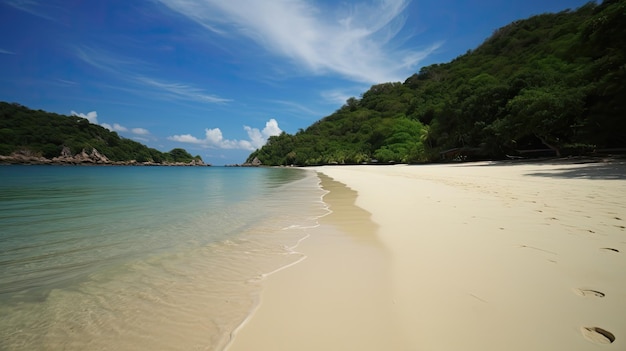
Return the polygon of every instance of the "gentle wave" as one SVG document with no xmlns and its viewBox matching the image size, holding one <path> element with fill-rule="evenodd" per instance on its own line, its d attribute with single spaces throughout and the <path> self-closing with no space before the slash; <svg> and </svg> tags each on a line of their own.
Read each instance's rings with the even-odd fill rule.
<svg viewBox="0 0 626 351">
<path fill-rule="evenodd" d="M 29 182 L 33 188 L 27 191 L 2 192 L 0 199 L 2 233 L 0 241 L 0 349 L 18 350 L 87 349 L 93 350 L 124 349 L 142 350 L 221 349 L 229 342 L 230 335 L 246 318 L 256 306 L 261 282 L 265 276 L 305 259 L 295 249 L 327 211 L 321 199 L 323 193 L 314 172 L 283 169 L 213 169 L 164 168 L 160 169 L 80 167 L 34 167 L 21 169 L 23 182 Z M 7 168 L 0 168 L 0 176 L 9 180 L 0 187 L 25 189 L 15 186 L 20 180 L 14 175 L 7 176 Z M 92 187 L 101 189 L 97 191 L 84 190 Z M 69 191 L 78 186 L 80 192 Z M 57 190 L 50 190 L 52 183 Z"/>
</svg>

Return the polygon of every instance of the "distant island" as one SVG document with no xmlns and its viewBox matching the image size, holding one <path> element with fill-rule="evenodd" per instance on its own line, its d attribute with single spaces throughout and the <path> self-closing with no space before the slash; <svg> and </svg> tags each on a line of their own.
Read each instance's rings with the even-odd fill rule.
<svg viewBox="0 0 626 351">
<path fill-rule="evenodd" d="M 475 160 L 583 155 L 626 151 L 626 12 L 626 2 L 622 0 L 606 0 L 599 4 L 591 1 L 578 9 L 539 15 L 512 23 L 497 30 L 483 44 L 447 63 L 427 66 L 404 81 L 374 85 L 359 98 L 351 98 L 334 113 L 295 133 L 270 137 L 266 145 L 249 155 L 246 164 L 256 160 L 265 165 L 377 164 Z"/>
<path fill-rule="evenodd" d="M 92 124 L 86 119 L 76 116 L 66 116 L 39 110 L 33 110 L 16 103 L 0 102 L 0 164 L 45 164 L 68 165 L 132 165 L 155 166 L 207 166 L 200 156 L 193 156 L 183 149 L 175 148 L 168 152 L 162 152 L 132 140 L 120 137 L 117 133 L 98 125 Z"/>
</svg>

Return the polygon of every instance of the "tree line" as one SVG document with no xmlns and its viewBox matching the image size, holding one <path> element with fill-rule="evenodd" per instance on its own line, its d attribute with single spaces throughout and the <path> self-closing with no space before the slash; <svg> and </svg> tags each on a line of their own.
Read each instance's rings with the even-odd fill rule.
<svg viewBox="0 0 626 351">
<path fill-rule="evenodd" d="M 87 119 L 76 116 L 66 116 L 39 110 L 33 110 L 16 103 L 0 102 L 0 155 L 9 155 L 15 152 L 28 152 L 32 154 L 51 159 L 60 155 L 64 147 L 69 148 L 72 153 L 80 153 L 83 149 L 88 153 L 95 149 L 110 160 L 116 162 L 132 161 L 158 163 L 188 163 L 193 160 L 201 161 L 201 156 L 193 156 L 183 149 L 176 148 L 168 152 L 163 152 L 146 146 L 140 143 L 120 136 L 116 133 L 101 126 L 90 123 Z"/>
<path fill-rule="evenodd" d="M 470 159 L 491 159 L 548 154 L 557 156 L 588 153 L 599 149 L 626 148 L 626 2 L 622 0 L 606 0 L 599 4 L 591 2 L 577 9 L 535 16 L 514 22 L 497 30 L 478 47 L 446 63 L 427 66 L 404 81 L 374 85 L 359 98 L 351 98 L 337 111 L 292 135 L 285 133 L 270 138 L 267 144 L 249 156 L 248 163 L 257 158 L 266 165 L 356 164 L 366 162 L 428 162 L 447 158 Z"/>
</svg>

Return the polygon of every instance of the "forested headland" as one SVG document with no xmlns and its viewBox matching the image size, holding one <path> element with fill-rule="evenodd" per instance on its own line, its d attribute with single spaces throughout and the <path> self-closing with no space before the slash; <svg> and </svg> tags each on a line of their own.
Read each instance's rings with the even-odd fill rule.
<svg viewBox="0 0 626 351">
<path fill-rule="evenodd" d="M 250 155 L 247 162 L 258 159 L 265 165 L 359 164 L 366 162 L 398 162 L 407 163 L 430 162 L 445 159 L 501 159 L 507 157 L 557 156 L 576 155 L 626 147 L 626 0 L 606 0 L 601 3 L 591 2 L 577 9 L 535 16 L 514 22 L 495 31 L 483 44 L 447 63 L 427 66 L 403 82 L 378 84 L 373 86 L 359 98 L 351 98 L 337 111 L 293 135 L 285 133 L 270 138 L 267 144 Z"/>
<path fill-rule="evenodd" d="M 121 137 L 117 133 L 95 124 L 90 123 L 87 119 L 76 116 L 66 116 L 39 110 L 33 110 L 16 103 L 0 102 L 0 161 L 7 163 L 39 163 L 78 164 L 140 164 L 163 165 L 204 165 L 200 156 L 193 156 L 183 149 L 176 148 L 168 152 L 163 152 L 146 146 L 138 142 Z"/>
</svg>

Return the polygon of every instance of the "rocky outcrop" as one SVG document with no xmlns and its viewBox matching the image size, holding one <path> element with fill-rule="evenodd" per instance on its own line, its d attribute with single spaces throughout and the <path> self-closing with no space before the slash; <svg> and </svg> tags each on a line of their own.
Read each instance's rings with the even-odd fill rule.
<svg viewBox="0 0 626 351">
<path fill-rule="evenodd" d="M 34 153 L 29 150 L 21 150 L 16 152 L 15 152 L 8 156 L 0 155 L 0 163 L 17 164 L 50 164 L 52 161 L 39 155 Z"/>
<path fill-rule="evenodd" d="M 187 163 L 183 162 L 167 162 L 161 163 L 149 162 L 137 163 L 135 160 L 129 161 L 137 165 L 150 166 L 209 166 L 211 165 L 205 163 L 201 160 L 196 160 L 194 159 Z"/>
<path fill-rule="evenodd" d="M 63 147 L 63 148 L 59 157 L 56 157 L 51 160 L 52 163 L 69 164 L 114 164 L 107 157 L 98 152 L 94 147 L 89 154 L 84 148 L 80 153 L 72 156 L 71 150 L 67 147 Z"/>
<path fill-rule="evenodd" d="M 193 159 L 186 165 L 193 166 L 206 166 L 202 159 Z"/>
<path fill-rule="evenodd" d="M 250 162 L 248 162 L 241 164 L 227 165 L 230 167 L 257 167 L 262 166 L 262 162 L 256 157 Z"/>
<path fill-rule="evenodd" d="M 180 162 L 166 162 L 162 163 L 146 162 L 137 162 L 136 160 L 122 161 L 111 161 L 104 155 L 94 148 L 88 153 L 84 148 L 80 153 L 72 154 L 70 148 L 65 146 L 58 157 L 48 159 L 32 152 L 29 150 L 22 150 L 15 152 L 8 156 L 0 155 L 0 164 L 34 164 L 71 165 L 122 165 L 145 166 L 211 166 L 206 164 L 200 159 L 194 159 L 188 163 Z"/>
</svg>

